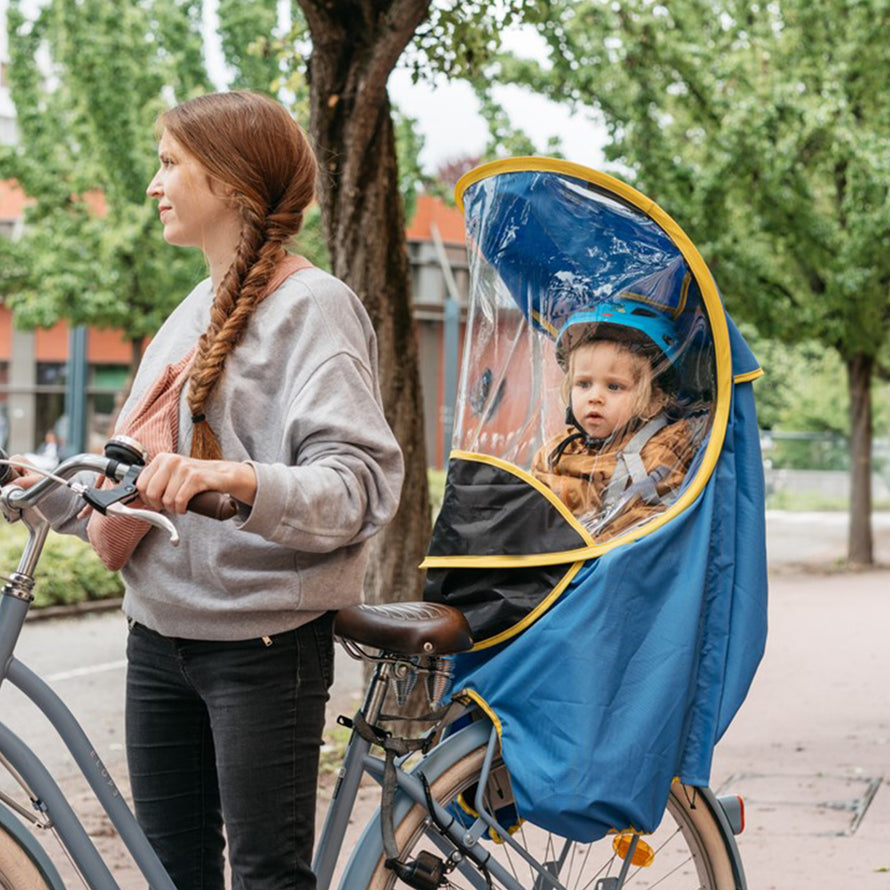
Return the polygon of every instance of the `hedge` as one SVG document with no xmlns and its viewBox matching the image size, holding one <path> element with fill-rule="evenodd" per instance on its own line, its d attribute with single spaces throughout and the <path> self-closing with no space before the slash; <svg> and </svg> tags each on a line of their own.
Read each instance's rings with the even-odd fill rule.
<svg viewBox="0 0 890 890">
<path fill-rule="evenodd" d="M 104 566 L 88 544 L 70 535 L 60 535 L 50 532 L 37 568 L 34 608 L 113 598 L 123 596 L 123 585 L 118 574 L 110 571 Z M 27 530 L 21 523 L 9 524 L 0 520 L 0 573 L 4 578 L 17 569 L 20 557 L 27 541 Z"/>
</svg>

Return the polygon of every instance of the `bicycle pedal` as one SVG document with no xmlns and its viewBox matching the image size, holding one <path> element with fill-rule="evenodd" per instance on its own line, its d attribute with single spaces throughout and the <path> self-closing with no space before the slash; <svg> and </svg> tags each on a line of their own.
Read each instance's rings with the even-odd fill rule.
<svg viewBox="0 0 890 890">
<path fill-rule="evenodd" d="M 443 860 L 428 851 L 421 851 L 414 860 L 404 863 L 398 860 L 387 861 L 386 866 L 395 873 L 402 882 L 415 890 L 437 890 L 446 883 L 445 864 Z"/>
</svg>

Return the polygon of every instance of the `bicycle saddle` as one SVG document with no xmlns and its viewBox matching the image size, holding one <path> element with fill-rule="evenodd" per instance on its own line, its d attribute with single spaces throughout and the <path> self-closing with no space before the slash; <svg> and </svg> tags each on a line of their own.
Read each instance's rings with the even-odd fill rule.
<svg viewBox="0 0 890 890">
<path fill-rule="evenodd" d="M 436 603 L 409 602 L 377 605 L 358 605 L 338 610 L 333 628 L 336 635 L 389 652 L 410 655 L 445 655 L 470 650 L 473 642 L 468 623 L 463 613 L 452 607 Z"/>
</svg>

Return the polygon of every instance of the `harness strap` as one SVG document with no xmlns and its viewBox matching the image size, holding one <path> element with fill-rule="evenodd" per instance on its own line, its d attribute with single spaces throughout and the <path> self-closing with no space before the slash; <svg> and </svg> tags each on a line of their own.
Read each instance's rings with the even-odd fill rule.
<svg viewBox="0 0 890 890">
<path fill-rule="evenodd" d="M 398 859 L 398 849 L 394 832 L 394 802 L 398 784 L 395 759 L 420 750 L 425 754 L 437 742 L 442 730 L 448 725 L 450 715 L 458 712 L 464 707 L 461 703 L 452 701 L 445 706 L 415 718 L 398 717 L 394 718 L 382 715 L 382 719 L 438 721 L 436 730 L 421 738 L 409 739 L 396 737 L 367 721 L 359 710 L 351 720 L 355 731 L 364 739 L 383 748 L 385 757 L 381 797 L 381 831 L 387 866 L 403 877 L 399 869 L 405 866 Z"/>
<path fill-rule="evenodd" d="M 633 484 L 637 486 L 640 497 L 648 504 L 658 504 L 663 499 L 658 495 L 655 483 L 647 473 L 641 457 L 641 452 L 650 439 L 668 423 L 667 417 L 662 413 L 647 422 L 641 429 L 637 431 L 624 448 L 618 453 L 615 469 L 608 485 L 603 501 L 603 510 L 608 510 L 617 503 L 629 485 Z"/>
</svg>

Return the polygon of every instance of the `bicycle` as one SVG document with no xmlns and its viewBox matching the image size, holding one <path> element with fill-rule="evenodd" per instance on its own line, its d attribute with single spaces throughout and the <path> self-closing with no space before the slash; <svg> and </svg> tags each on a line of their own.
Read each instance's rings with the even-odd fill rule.
<svg viewBox="0 0 890 890">
<path fill-rule="evenodd" d="M 500 755 L 497 729 L 481 709 L 460 700 L 442 706 L 449 678 L 449 657 L 472 644 L 463 614 L 443 605 L 413 603 L 385 606 L 357 606 L 338 612 L 334 633 L 350 654 L 376 664 L 361 707 L 353 718 L 339 718 L 352 730 L 314 859 L 319 890 L 330 890 L 362 777 L 369 776 L 383 786 L 383 801 L 352 852 L 338 885 L 343 890 L 447 887 L 508 890 L 620 890 L 625 887 L 695 887 L 707 890 L 744 890 L 746 881 L 733 834 L 741 830 L 741 811 L 735 798 L 718 798 L 708 789 L 673 785 L 664 820 L 653 836 L 623 832 L 588 845 L 553 837 L 529 824 L 500 824 L 512 803 L 510 779 Z M 30 533 L 17 570 L 7 579 L 0 598 L 0 679 L 18 687 L 51 722 L 67 746 L 143 876 L 155 890 L 174 890 L 173 885 L 80 725 L 57 694 L 13 655 L 33 595 L 34 575 L 50 525 L 37 508 L 43 496 L 65 483 L 97 509 L 139 517 L 177 538 L 173 525 L 161 514 L 128 508 L 143 459 L 137 442 L 111 440 L 104 455 L 75 455 L 26 492 L 0 475 L 0 508 L 8 521 L 22 521 Z M 88 887 L 112 890 L 118 886 L 58 785 L 27 744 L 0 722 L 0 760 L 30 799 L 30 809 L 0 792 L 0 887 L 10 890 L 58 890 L 65 886 L 34 831 L 54 830 Z M 381 726 L 389 693 L 401 705 L 418 675 L 425 677 L 436 723 L 417 740 L 396 739 Z M 220 519 L 231 513 L 232 503 L 214 493 L 189 507 Z M 118 481 L 118 487 L 99 492 L 71 478 L 84 469 Z"/>
</svg>

